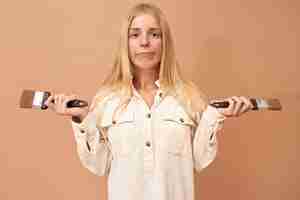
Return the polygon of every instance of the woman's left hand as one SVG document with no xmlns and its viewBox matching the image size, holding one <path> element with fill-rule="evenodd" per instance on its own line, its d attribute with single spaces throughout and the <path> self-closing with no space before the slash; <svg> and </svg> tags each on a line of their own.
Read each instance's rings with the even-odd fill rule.
<svg viewBox="0 0 300 200">
<path fill-rule="evenodd" d="M 253 108 L 253 104 L 251 103 L 250 99 L 243 96 L 237 97 L 238 96 L 234 96 L 223 100 L 230 102 L 229 103 L 229 107 L 225 108 L 219 108 L 217 109 L 220 113 L 226 117 L 237 117 L 249 111 Z"/>
</svg>

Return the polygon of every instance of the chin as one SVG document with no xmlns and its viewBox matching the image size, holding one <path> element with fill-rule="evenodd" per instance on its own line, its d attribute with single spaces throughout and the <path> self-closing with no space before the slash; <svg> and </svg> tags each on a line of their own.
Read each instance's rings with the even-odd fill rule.
<svg viewBox="0 0 300 200">
<path fill-rule="evenodd" d="M 141 63 L 137 63 L 133 65 L 138 69 L 146 69 L 144 70 L 149 69 L 158 69 L 160 64 L 158 63 L 147 63 L 143 62 Z"/>
</svg>

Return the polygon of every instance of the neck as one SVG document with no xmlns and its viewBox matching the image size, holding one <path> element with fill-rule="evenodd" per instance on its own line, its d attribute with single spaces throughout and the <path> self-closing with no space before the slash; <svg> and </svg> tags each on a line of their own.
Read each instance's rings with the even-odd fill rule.
<svg viewBox="0 0 300 200">
<path fill-rule="evenodd" d="M 159 74 L 158 70 L 154 69 L 150 69 L 152 70 L 139 70 L 135 71 L 135 75 L 133 81 L 134 87 L 138 90 L 150 90 L 157 89 L 157 86 L 155 85 L 155 81 L 158 80 Z"/>
</svg>

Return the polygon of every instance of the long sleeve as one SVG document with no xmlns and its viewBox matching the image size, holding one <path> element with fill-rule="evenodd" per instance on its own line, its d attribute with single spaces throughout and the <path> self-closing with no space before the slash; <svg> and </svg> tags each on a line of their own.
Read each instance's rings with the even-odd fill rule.
<svg viewBox="0 0 300 200">
<path fill-rule="evenodd" d="M 215 107 L 208 106 L 206 110 L 202 114 L 202 115 L 198 117 L 198 125 L 195 131 L 193 139 L 193 151 L 194 165 L 195 169 L 199 172 L 206 167 L 215 159 L 217 151 L 217 139 L 216 134 L 222 127 L 225 117 L 217 111 Z"/>
<path fill-rule="evenodd" d="M 79 156 L 80 160 L 84 167 L 85 167 L 93 173 L 100 176 L 105 175 L 108 173 L 110 165 L 111 153 L 110 154 L 109 142 L 100 137 L 99 131 L 96 125 L 96 112 L 90 112 L 84 119 L 81 123 L 76 123 L 72 121 L 71 122 L 77 146 L 77 152 Z"/>
</svg>

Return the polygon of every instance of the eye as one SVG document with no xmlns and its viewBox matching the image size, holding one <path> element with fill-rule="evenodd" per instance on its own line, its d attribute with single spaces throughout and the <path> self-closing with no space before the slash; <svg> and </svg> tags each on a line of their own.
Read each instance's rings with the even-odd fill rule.
<svg viewBox="0 0 300 200">
<path fill-rule="evenodd" d="M 133 38 L 137 38 L 139 34 L 137 33 L 132 33 L 128 35 L 130 36 L 128 37 Z"/>
<path fill-rule="evenodd" d="M 154 33 L 156 32 L 152 33 L 152 37 L 155 38 L 160 38 L 161 36 L 161 34 L 159 33 Z"/>
</svg>

